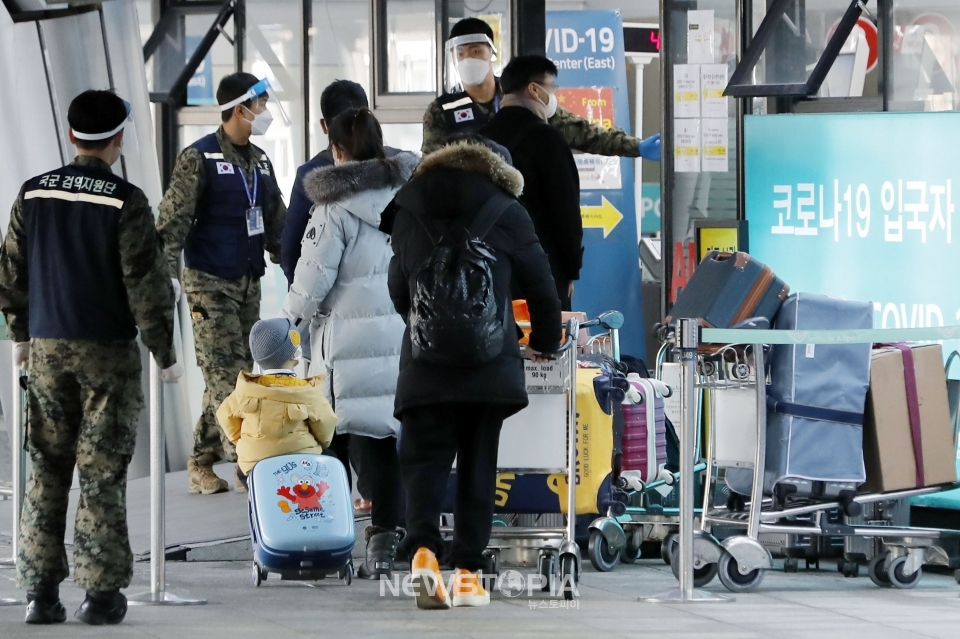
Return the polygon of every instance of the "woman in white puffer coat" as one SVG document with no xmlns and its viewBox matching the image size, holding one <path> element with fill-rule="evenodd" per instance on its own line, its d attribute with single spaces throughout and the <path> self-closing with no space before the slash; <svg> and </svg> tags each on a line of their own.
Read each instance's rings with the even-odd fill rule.
<svg viewBox="0 0 960 639">
<path fill-rule="evenodd" d="M 326 375 L 324 391 L 338 417 L 337 432 L 351 434 L 351 446 L 359 445 L 360 464 L 372 491 L 371 525 L 367 530 L 367 556 L 359 571 L 360 577 L 375 578 L 381 574 L 389 577 L 402 533 L 403 505 L 397 447 L 398 422 L 393 415 L 401 345 L 405 326 L 389 296 L 387 280 L 392 250 L 389 236 L 378 230 L 381 213 L 415 170 L 419 157 L 405 151 L 385 160 L 380 124 L 368 109 L 351 109 L 336 117 L 329 126 L 329 140 L 336 165 L 313 170 L 304 180 L 305 191 L 315 204 L 302 244 L 302 253 L 282 312 L 299 326 L 310 324 L 312 356 L 311 375 Z"/>
</svg>

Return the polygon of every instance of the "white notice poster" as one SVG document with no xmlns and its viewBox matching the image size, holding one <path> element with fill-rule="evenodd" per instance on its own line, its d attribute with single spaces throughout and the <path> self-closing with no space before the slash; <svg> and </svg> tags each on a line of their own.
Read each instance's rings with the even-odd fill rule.
<svg viewBox="0 0 960 639">
<path fill-rule="evenodd" d="M 674 118 L 693 118 L 700 117 L 700 70 L 699 65 L 674 65 Z"/>
<path fill-rule="evenodd" d="M 701 163 L 703 172 L 727 172 L 729 168 L 728 160 L 729 150 L 728 138 L 729 132 L 729 124 L 728 119 L 705 119 L 701 120 L 702 158 Z"/>
<path fill-rule="evenodd" d="M 622 181 L 619 157 L 609 157 L 590 154 L 576 153 L 574 157 L 577 167 L 580 180 L 580 190 L 618 190 L 622 188 Z"/>
<path fill-rule="evenodd" d="M 700 172 L 700 153 L 701 149 L 700 132 L 700 119 L 675 119 L 674 124 L 675 135 L 674 144 L 674 172 Z"/>
<path fill-rule="evenodd" d="M 728 102 L 723 93 L 727 84 L 727 65 L 701 65 L 701 118 L 728 118 Z"/>
<path fill-rule="evenodd" d="M 687 12 L 688 30 L 687 37 L 687 62 L 691 64 L 713 64 L 715 60 L 714 10 L 696 10 Z"/>
</svg>

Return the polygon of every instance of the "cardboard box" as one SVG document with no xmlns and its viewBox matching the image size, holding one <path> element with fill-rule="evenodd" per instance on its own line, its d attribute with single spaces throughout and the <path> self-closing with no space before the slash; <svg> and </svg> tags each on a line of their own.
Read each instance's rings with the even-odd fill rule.
<svg viewBox="0 0 960 639">
<path fill-rule="evenodd" d="M 902 352 L 894 348 L 883 348 L 872 351 L 870 382 L 866 405 L 864 427 L 864 453 L 867 481 L 860 489 L 864 492 L 887 492 L 918 487 L 916 460 L 909 420 Z M 920 418 L 924 485 L 928 486 L 955 482 L 957 478 L 955 462 L 955 450 L 949 412 L 946 383 L 941 345 L 911 345 L 914 362 Z"/>
</svg>

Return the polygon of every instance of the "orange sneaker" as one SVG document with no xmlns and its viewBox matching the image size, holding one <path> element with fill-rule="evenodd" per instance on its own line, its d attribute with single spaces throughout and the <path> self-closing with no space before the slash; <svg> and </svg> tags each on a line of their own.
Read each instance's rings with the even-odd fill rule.
<svg viewBox="0 0 960 639">
<path fill-rule="evenodd" d="M 476 607 L 489 605 L 490 599 L 489 593 L 484 589 L 478 574 L 465 569 L 458 569 L 455 574 L 452 589 L 452 603 L 453 607 Z"/>
<path fill-rule="evenodd" d="M 416 596 L 417 606 L 421 609 L 450 609 L 450 599 L 439 568 L 439 563 L 434 553 L 425 547 L 421 547 L 417 551 L 411 563 L 411 575 L 413 579 Z"/>
</svg>

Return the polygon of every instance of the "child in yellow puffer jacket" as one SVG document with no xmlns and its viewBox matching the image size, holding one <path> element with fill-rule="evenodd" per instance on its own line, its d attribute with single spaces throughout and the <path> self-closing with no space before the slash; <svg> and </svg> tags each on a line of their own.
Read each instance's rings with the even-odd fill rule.
<svg viewBox="0 0 960 639">
<path fill-rule="evenodd" d="M 250 348 L 254 359 L 264 373 L 260 375 L 240 371 L 236 388 L 217 410 L 217 418 L 228 439 L 235 444 L 238 458 L 237 475 L 244 487 L 250 471 L 257 462 L 264 458 L 291 453 L 319 453 L 330 445 L 338 420 L 322 391 L 323 376 L 301 379 L 293 372 L 301 355 L 300 334 L 286 317 L 258 321 L 250 331 Z"/>
</svg>

